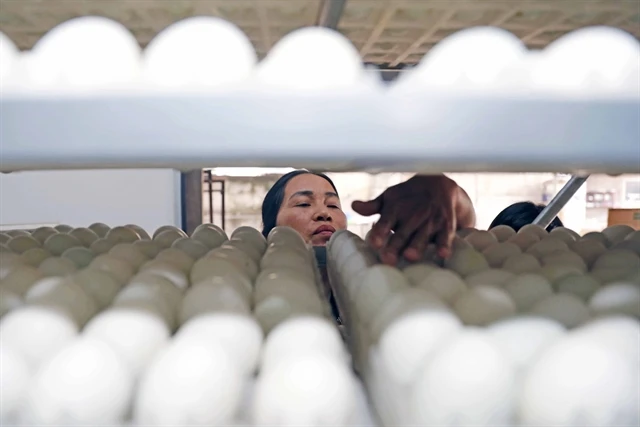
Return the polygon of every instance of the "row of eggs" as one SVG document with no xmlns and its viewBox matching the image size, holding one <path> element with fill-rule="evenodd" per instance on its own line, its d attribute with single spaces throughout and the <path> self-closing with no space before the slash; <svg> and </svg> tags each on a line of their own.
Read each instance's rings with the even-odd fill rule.
<svg viewBox="0 0 640 427">
<path fill-rule="evenodd" d="M 47 33 L 30 52 L 21 54 L 6 36 L 0 35 L 0 78 L 3 82 L 3 91 L 38 89 L 60 90 L 116 88 L 139 89 L 145 85 L 167 88 L 192 88 L 225 87 L 253 82 L 282 89 L 381 88 L 381 81 L 366 71 L 358 52 L 348 39 L 336 32 L 325 28 L 304 28 L 287 35 L 273 47 L 266 59 L 257 67 L 257 56 L 249 39 L 233 24 L 215 17 L 194 17 L 173 24 L 156 36 L 145 50 L 142 62 L 140 47 L 131 33 L 119 23 L 101 17 L 80 17 L 61 24 Z M 581 94 L 629 97 L 637 93 L 640 46 L 632 36 L 620 30 L 602 27 L 586 28 L 560 38 L 542 52 L 528 52 L 526 46 L 513 34 L 497 28 L 481 27 L 461 31 L 440 42 L 428 56 L 397 85 L 398 90 L 413 91 L 417 88 L 529 93 L 535 91 L 572 95 Z"/>
<path fill-rule="evenodd" d="M 238 416 L 246 385 L 256 381 L 248 417 L 257 425 L 290 425 L 318 418 L 317 426 L 350 421 L 355 415 L 356 380 L 350 369 L 350 360 L 336 325 L 325 318 L 329 308 L 321 297 L 314 257 L 299 235 L 289 228 L 275 228 L 266 241 L 256 229 L 239 227 L 229 238 L 216 226 L 202 225 L 189 238 L 173 227 L 163 227 L 150 236 L 137 226 L 109 228 L 99 223 L 86 228 L 42 227 L 32 232 L 12 231 L 3 234 L 1 293 L 20 301 L 0 319 L 2 370 L 2 401 L 0 415 L 5 422 L 76 425 L 99 422 L 119 422 L 128 417 L 140 425 L 179 424 L 227 424 Z M 51 259 L 71 259 L 69 251 L 80 250 L 94 257 L 85 264 L 75 265 L 78 271 L 51 271 L 41 266 Z M 304 375 L 316 375 L 317 388 L 309 391 Z M 34 250 L 47 256 L 34 263 Z M 334 385 L 341 384 L 340 393 L 331 393 Z M 260 372 L 256 380 L 251 379 L 257 368 Z"/>
<path fill-rule="evenodd" d="M 528 425 L 597 426 L 635 425 L 639 422 L 640 350 L 640 259 L 637 254 L 639 233 L 626 226 L 613 226 L 601 232 L 580 236 L 565 228 L 549 233 L 534 225 L 518 231 L 503 226 L 489 231 L 461 230 L 455 242 L 453 256 L 445 261 L 429 254 L 427 262 L 390 267 L 377 264 L 377 256 L 363 240 L 346 231 L 336 233 L 328 246 L 329 273 L 356 366 L 365 381 L 380 417 L 385 425 Z M 522 271 L 505 268 L 506 260 L 526 254 L 537 261 Z M 502 260 L 490 257 L 505 245 L 511 249 Z M 547 265 L 576 267 L 551 274 Z M 613 397 L 598 400 L 603 393 Z"/>
</svg>

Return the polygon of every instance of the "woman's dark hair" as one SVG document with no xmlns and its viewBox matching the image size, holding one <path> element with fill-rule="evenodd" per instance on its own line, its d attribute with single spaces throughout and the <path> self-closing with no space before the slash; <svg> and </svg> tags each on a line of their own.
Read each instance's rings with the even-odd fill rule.
<svg viewBox="0 0 640 427">
<path fill-rule="evenodd" d="M 289 181 L 299 175 L 308 174 L 312 174 L 320 177 L 326 180 L 338 195 L 338 192 L 333 182 L 329 177 L 322 173 L 307 171 L 309 170 L 301 169 L 292 171 L 280 177 L 272 186 L 267 193 L 262 204 L 262 216 L 263 228 L 262 233 L 266 238 L 269 233 L 276 225 L 277 216 L 283 201 L 286 187 Z"/>
<path fill-rule="evenodd" d="M 524 226 L 532 223 L 540 213 L 546 206 L 542 204 L 535 204 L 532 202 L 529 201 L 525 202 L 520 202 L 512 204 L 499 213 L 495 219 L 494 219 L 489 228 L 495 227 L 499 225 L 507 225 L 517 231 Z M 563 224 L 557 216 L 546 229 L 550 231 L 557 227 L 563 227 Z"/>
</svg>

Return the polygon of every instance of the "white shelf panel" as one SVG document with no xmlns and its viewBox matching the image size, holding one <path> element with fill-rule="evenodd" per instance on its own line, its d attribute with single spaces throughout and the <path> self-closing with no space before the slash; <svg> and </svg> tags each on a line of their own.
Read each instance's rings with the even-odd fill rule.
<svg viewBox="0 0 640 427">
<path fill-rule="evenodd" d="M 309 167 L 335 171 L 353 170 L 428 171 L 592 172 L 638 172 L 640 157 L 640 101 L 584 101 L 540 100 L 488 97 L 421 96 L 408 101 L 380 94 L 351 96 L 239 96 L 221 94 L 208 96 L 88 97 L 44 98 L 26 97 L 0 100 L 0 167 L 2 171 L 87 168 L 175 168 L 184 170 L 217 166 Z"/>
</svg>

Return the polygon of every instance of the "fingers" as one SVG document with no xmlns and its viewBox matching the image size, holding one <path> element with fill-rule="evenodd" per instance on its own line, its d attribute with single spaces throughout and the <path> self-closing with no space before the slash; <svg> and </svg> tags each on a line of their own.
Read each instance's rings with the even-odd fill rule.
<svg viewBox="0 0 640 427">
<path fill-rule="evenodd" d="M 419 215 L 414 215 L 406 222 L 400 226 L 388 240 L 387 243 L 380 253 L 380 258 L 385 264 L 394 265 L 396 264 L 400 255 L 407 246 L 412 240 L 416 232 L 420 230 L 421 226 L 424 222 L 429 216 L 429 212 L 424 212 Z"/>
<path fill-rule="evenodd" d="M 419 228 L 413 236 L 406 249 L 404 250 L 403 255 L 408 261 L 415 262 L 419 261 L 423 259 L 424 253 L 433 236 L 433 233 L 438 227 L 435 221 L 426 220 Z"/>
<path fill-rule="evenodd" d="M 352 209 L 357 213 L 363 216 L 369 216 L 380 213 L 383 204 L 382 201 L 382 196 L 378 196 L 378 197 L 372 200 L 368 201 L 354 201 L 352 204 Z"/>
<path fill-rule="evenodd" d="M 437 248 L 439 256 L 446 259 L 451 255 L 451 248 L 457 227 L 456 217 L 454 213 L 455 209 L 455 204 L 453 201 L 450 205 L 445 205 L 446 207 L 443 212 L 442 220 L 443 218 L 442 226 L 438 230 L 434 238 Z"/>
<path fill-rule="evenodd" d="M 369 243 L 376 249 L 382 248 L 389 237 L 392 229 L 396 223 L 397 219 L 397 215 L 396 211 L 393 207 L 383 206 L 379 219 L 373 226 L 369 234 Z"/>
</svg>

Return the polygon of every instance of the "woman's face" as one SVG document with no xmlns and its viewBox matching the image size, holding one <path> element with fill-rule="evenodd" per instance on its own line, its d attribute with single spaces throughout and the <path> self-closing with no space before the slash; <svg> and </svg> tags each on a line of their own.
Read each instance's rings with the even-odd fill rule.
<svg viewBox="0 0 640 427">
<path fill-rule="evenodd" d="M 323 178 L 313 174 L 302 174 L 293 178 L 287 183 L 283 201 L 276 220 L 276 225 L 291 227 L 301 234 L 305 241 L 315 246 L 324 246 L 336 230 L 346 229 L 347 223 L 346 216 L 342 210 L 339 198 L 335 191 L 329 182 Z"/>
</svg>

